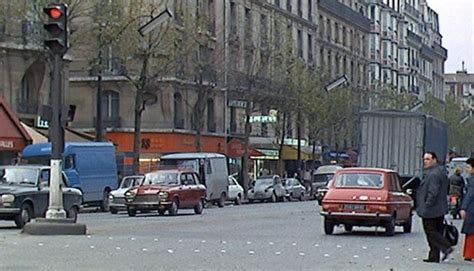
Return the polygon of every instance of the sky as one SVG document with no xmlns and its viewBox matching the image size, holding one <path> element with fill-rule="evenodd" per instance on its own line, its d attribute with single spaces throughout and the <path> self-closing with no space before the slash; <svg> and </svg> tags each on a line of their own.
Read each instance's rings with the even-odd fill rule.
<svg viewBox="0 0 474 271">
<path fill-rule="evenodd" d="M 474 73 L 474 0 L 428 0 L 428 5 L 438 13 L 440 22 L 440 31 L 443 37 L 442 44 L 448 51 L 448 58 L 445 64 L 445 73 L 453 73 L 461 69 L 461 62 L 465 61 L 465 68 L 470 73 Z"/>
</svg>

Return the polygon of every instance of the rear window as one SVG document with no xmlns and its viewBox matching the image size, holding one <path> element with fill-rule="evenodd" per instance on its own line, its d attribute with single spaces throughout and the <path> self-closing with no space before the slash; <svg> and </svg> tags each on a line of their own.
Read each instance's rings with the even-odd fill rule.
<svg viewBox="0 0 474 271">
<path fill-rule="evenodd" d="M 335 187 L 352 187 L 375 188 L 379 188 L 383 187 L 383 175 L 378 173 L 343 173 L 336 176 L 335 183 Z"/>
</svg>

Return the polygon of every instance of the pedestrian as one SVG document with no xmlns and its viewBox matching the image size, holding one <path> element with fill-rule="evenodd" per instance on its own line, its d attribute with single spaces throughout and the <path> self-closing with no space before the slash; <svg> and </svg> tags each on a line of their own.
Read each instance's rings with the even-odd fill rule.
<svg viewBox="0 0 474 271">
<path fill-rule="evenodd" d="M 443 253 L 442 261 L 446 260 L 454 250 L 449 241 L 442 234 L 444 218 L 448 211 L 448 205 L 447 200 L 449 183 L 446 172 L 443 166 L 439 165 L 437 157 L 434 152 L 425 152 L 423 157 L 424 169 L 424 177 L 417 191 L 417 205 L 416 209 L 418 214 L 422 219 L 423 228 L 430 248 L 428 258 L 422 260 L 425 262 L 436 263 L 440 263 L 440 252 Z"/>
<path fill-rule="evenodd" d="M 459 214 L 461 202 L 462 202 L 463 194 L 465 187 L 465 182 L 463 177 L 461 176 L 462 170 L 460 167 L 456 167 L 454 173 L 449 177 L 449 181 L 450 185 L 449 188 L 449 192 L 451 207 L 451 211 L 453 215 L 453 218 L 456 218 Z"/>
<path fill-rule="evenodd" d="M 466 170 L 469 175 L 467 185 L 467 192 L 462 202 L 461 209 L 461 218 L 464 219 L 461 231 L 465 236 L 463 256 L 466 261 L 472 261 L 474 258 L 474 156 L 465 161 L 467 162 Z"/>
</svg>

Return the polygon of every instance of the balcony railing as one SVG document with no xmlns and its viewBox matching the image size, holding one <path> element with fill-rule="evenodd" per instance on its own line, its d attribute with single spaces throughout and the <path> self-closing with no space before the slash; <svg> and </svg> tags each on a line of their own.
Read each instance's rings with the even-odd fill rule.
<svg viewBox="0 0 474 271">
<path fill-rule="evenodd" d="M 405 3 L 405 11 L 411 15 L 416 18 L 420 18 L 421 16 L 421 12 L 419 11 L 413 6 L 409 4 Z"/>
</svg>

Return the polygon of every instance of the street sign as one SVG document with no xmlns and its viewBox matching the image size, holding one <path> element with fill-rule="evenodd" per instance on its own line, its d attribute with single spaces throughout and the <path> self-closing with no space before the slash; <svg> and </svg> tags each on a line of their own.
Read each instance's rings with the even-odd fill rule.
<svg viewBox="0 0 474 271">
<path fill-rule="evenodd" d="M 238 100 L 229 100 L 228 102 L 228 106 L 231 107 L 242 108 L 246 108 L 247 104 L 247 102 L 246 101 Z"/>
<path fill-rule="evenodd" d="M 173 16 L 171 12 L 167 9 L 166 9 L 163 11 L 157 16 L 153 18 L 148 22 L 144 25 L 138 29 L 138 31 L 142 37 L 149 33 L 158 26 L 163 23 L 166 18 L 172 18 Z"/>
<path fill-rule="evenodd" d="M 348 82 L 348 80 L 345 74 L 330 83 L 323 88 L 328 92 L 334 89 L 335 88 L 340 86 Z"/>
<path fill-rule="evenodd" d="M 249 122 L 252 123 L 276 123 L 277 121 L 277 117 L 275 116 L 250 116 L 250 118 Z"/>
</svg>

